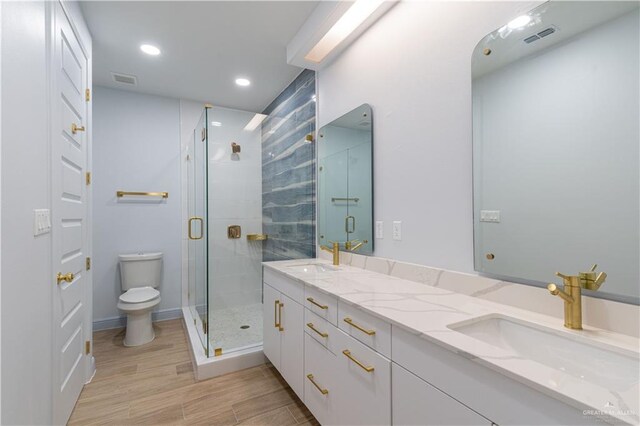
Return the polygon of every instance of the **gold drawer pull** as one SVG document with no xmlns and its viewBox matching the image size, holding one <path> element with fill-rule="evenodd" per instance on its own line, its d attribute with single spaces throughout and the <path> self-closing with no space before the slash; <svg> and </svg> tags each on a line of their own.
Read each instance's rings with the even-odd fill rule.
<svg viewBox="0 0 640 426">
<path fill-rule="evenodd" d="M 351 318 L 347 317 L 343 319 L 345 320 L 343 321 L 350 325 L 368 335 L 371 336 L 376 334 L 376 330 L 368 330 L 354 323 Z"/>
<path fill-rule="evenodd" d="M 309 297 L 308 296 L 307 301 L 308 301 L 314 305 L 320 308 L 320 309 L 327 310 L 328 308 L 328 306 L 326 305 L 322 305 L 315 301 L 313 298 Z"/>
<path fill-rule="evenodd" d="M 275 328 L 279 328 L 280 325 L 278 321 L 278 315 L 277 317 L 278 312 L 279 300 L 275 300 L 274 305 L 274 326 Z"/>
<path fill-rule="evenodd" d="M 307 326 L 312 330 L 319 335 L 324 338 L 328 337 L 328 333 L 319 331 L 318 328 L 317 330 L 313 324 L 314 323 L 307 323 Z"/>
<path fill-rule="evenodd" d="M 350 354 L 352 353 L 348 350 L 343 350 L 342 353 L 348 358 L 352 361 L 356 363 L 357 365 L 363 369 L 368 372 L 373 372 L 375 367 L 371 366 L 366 366 L 359 361 Z"/>
<path fill-rule="evenodd" d="M 326 389 L 324 389 L 315 382 L 313 374 L 308 374 L 307 377 L 311 382 L 323 395 L 327 395 L 329 391 Z"/>
<path fill-rule="evenodd" d="M 284 304 L 278 301 L 278 319 L 279 319 L 278 323 L 278 327 L 279 331 L 284 331 L 284 329 L 282 326 L 282 308 L 284 305 Z"/>
</svg>

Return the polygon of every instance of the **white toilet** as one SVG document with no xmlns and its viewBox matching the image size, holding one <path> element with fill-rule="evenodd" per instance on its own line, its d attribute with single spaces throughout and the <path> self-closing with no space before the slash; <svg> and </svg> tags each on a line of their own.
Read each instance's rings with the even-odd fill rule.
<svg viewBox="0 0 640 426">
<path fill-rule="evenodd" d="M 152 322 L 152 309 L 160 303 L 160 292 L 156 289 L 160 284 L 163 253 L 138 253 L 136 254 L 125 254 L 119 255 L 121 282 L 123 292 L 119 298 L 118 308 L 127 314 L 126 334 L 124 340 L 124 346 L 138 346 L 152 341 L 155 337 Z"/>
</svg>

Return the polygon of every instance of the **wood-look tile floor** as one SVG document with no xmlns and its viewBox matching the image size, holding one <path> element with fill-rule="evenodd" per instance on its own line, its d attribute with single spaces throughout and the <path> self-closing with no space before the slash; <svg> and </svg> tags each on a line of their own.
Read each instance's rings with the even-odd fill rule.
<svg viewBox="0 0 640 426">
<path fill-rule="evenodd" d="M 267 364 L 199 382 L 195 381 L 185 333 L 180 319 L 155 323 L 156 338 L 153 342 L 139 347 L 129 348 L 123 346 L 124 329 L 99 331 L 94 334 L 94 352 L 97 370 L 92 382 L 85 386 L 70 418 L 69 425 L 158 425 L 163 424 L 184 425 L 318 425 L 317 421 L 273 367 Z"/>
</svg>

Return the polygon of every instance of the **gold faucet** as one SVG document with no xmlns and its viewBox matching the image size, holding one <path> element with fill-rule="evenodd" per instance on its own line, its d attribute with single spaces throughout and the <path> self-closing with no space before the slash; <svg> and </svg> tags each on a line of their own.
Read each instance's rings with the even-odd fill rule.
<svg viewBox="0 0 640 426">
<path fill-rule="evenodd" d="M 347 251 L 354 252 L 361 248 L 363 245 L 368 243 L 368 240 L 359 241 L 357 240 L 351 240 L 345 242 L 345 248 Z"/>
<path fill-rule="evenodd" d="M 330 242 L 332 243 L 332 247 L 330 248 L 326 246 L 322 245 L 320 245 L 320 249 L 324 250 L 328 252 L 331 252 L 333 256 L 333 265 L 339 265 L 339 242 Z"/>
<path fill-rule="evenodd" d="M 576 276 L 569 276 L 556 272 L 556 275 L 562 278 L 564 285 L 562 290 L 558 288 L 556 284 L 552 283 L 546 287 L 552 295 L 558 296 L 564 300 L 564 326 L 571 329 L 582 330 L 582 317 L 581 294 L 582 288 L 590 290 L 598 290 L 608 275 L 603 272 L 598 273 L 594 272 L 598 265 L 594 265 L 589 272 L 581 272 Z"/>
</svg>

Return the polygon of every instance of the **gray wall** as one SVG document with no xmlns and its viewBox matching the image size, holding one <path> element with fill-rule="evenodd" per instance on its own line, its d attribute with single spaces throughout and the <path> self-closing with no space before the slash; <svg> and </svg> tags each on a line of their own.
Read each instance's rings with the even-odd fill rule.
<svg viewBox="0 0 640 426">
<path fill-rule="evenodd" d="M 93 172 L 94 249 L 93 253 L 94 283 L 93 299 L 95 327 L 115 325 L 112 320 L 123 316 L 116 307 L 121 289 L 117 255 L 121 253 L 159 251 L 164 253 L 162 283 L 159 289 L 162 301 L 157 309 L 163 311 L 179 309 L 181 305 L 181 228 L 180 113 L 179 100 L 130 92 L 102 87 L 94 87 Z M 136 201 L 116 198 L 116 190 L 135 191 L 168 191 L 170 196 L 165 200 Z"/>
<path fill-rule="evenodd" d="M 482 37 L 542 2 L 435 2 L 400 2 L 385 14 L 333 62 L 318 72 L 318 126 L 322 127 L 338 117 L 364 103 L 372 105 L 374 121 L 374 220 L 384 221 L 384 239 L 375 240 L 375 255 L 457 271 L 473 272 L 471 78 L 471 53 Z M 392 221 L 402 221 L 402 241 L 392 240 Z"/>
</svg>

